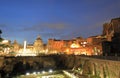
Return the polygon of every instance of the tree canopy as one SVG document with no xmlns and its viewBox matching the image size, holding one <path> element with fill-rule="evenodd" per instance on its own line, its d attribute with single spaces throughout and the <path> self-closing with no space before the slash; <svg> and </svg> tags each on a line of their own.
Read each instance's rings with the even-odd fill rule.
<svg viewBox="0 0 120 78">
<path fill-rule="evenodd" d="M 0 28 L 0 34 L 2 34 L 2 30 Z"/>
</svg>

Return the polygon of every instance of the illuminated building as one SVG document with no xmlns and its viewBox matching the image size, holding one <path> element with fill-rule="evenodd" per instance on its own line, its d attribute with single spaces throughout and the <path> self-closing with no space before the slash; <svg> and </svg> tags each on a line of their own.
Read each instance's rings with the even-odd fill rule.
<svg viewBox="0 0 120 78">
<path fill-rule="evenodd" d="M 65 54 L 69 54 L 82 55 L 80 54 L 88 55 L 92 55 L 93 53 L 92 52 L 92 48 L 88 46 L 88 44 L 86 40 L 80 37 L 77 37 L 77 38 L 70 40 L 63 40 L 49 39 L 48 42 L 48 46 L 47 44 L 48 50 L 48 52 L 51 53 Z"/>
<path fill-rule="evenodd" d="M 9 54 L 9 53 L 11 50 L 11 42 L 12 41 L 3 39 L 1 43 L 0 41 L 0 55 L 4 55 L 2 56 Z"/>
<path fill-rule="evenodd" d="M 49 38 L 47 46 L 48 50 L 48 51 L 50 54 L 53 53 L 63 52 L 64 42 L 63 40 L 50 39 Z"/>
<path fill-rule="evenodd" d="M 27 44 L 27 41 L 24 41 L 24 45 L 23 46 L 21 45 L 15 40 L 12 45 L 13 46 L 11 50 L 16 54 L 13 55 L 20 56 L 35 56 L 43 54 L 67 54 L 82 55 L 98 55 L 98 52 L 101 52 L 101 47 L 99 41 L 102 39 L 97 36 L 90 37 L 86 39 L 81 38 L 83 37 L 79 37 L 69 40 L 62 40 L 52 39 L 48 39 L 48 43 L 45 45 L 39 35 L 34 42 L 33 44 Z M 4 42 L 6 42 L 5 40 Z"/>
<path fill-rule="evenodd" d="M 15 40 L 12 45 L 13 46 L 13 50 L 11 51 L 15 52 L 18 52 L 20 49 L 20 44 Z"/>
<path fill-rule="evenodd" d="M 94 53 L 91 55 L 101 55 L 102 53 L 102 42 L 106 40 L 105 38 L 99 35 L 100 36 L 92 36 L 88 38 L 87 37 L 88 46 L 92 49 L 92 53 Z"/>
<path fill-rule="evenodd" d="M 38 36 L 33 45 L 34 52 L 37 54 L 41 53 L 45 53 L 42 51 L 44 50 L 42 38 L 41 40 L 40 36 Z"/>
<path fill-rule="evenodd" d="M 101 44 L 102 38 L 99 36 L 93 36 L 86 39 L 81 38 L 83 37 L 79 37 L 69 40 L 62 40 L 52 39 L 48 39 L 48 43 L 45 45 L 39 35 L 34 42 L 33 44 L 27 44 L 27 41 L 24 41 L 24 45 L 23 46 L 21 45 L 15 40 L 13 44 L 11 45 L 13 46 L 12 51 L 13 52 L 17 55 L 15 56 L 35 56 L 43 54 L 67 54 L 82 55 L 96 55 L 100 54 L 102 49 L 101 48 Z"/>
<path fill-rule="evenodd" d="M 28 44 L 27 46 L 27 41 L 24 41 L 24 43 L 23 48 L 20 49 L 18 54 L 15 56 L 36 56 L 44 52 L 43 43 L 41 38 L 39 37 L 41 36 L 38 36 L 34 43 L 35 44 Z"/>
<path fill-rule="evenodd" d="M 82 54 L 87 55 L 86 50 L 81 46 L 79 46 L 81 45 L 75 42 L 73 42 L 70 46 L 69 50 L 70 48 L 69 52 L 70 51 L 71 54 L 80 55 Z"/>
</svg>

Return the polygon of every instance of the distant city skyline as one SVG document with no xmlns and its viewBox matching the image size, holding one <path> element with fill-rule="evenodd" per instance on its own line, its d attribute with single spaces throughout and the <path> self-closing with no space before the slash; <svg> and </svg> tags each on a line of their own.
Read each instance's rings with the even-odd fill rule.
<svg viewBox="0 0 120 78">
<path fill-rule="evenodd" d="M 102 34 L 103 24 L 106 22 L 110 22 L 111 19 L 120 17 L 120 0 L 75 0 L 1 0 L 0 3 L 0 28 L 2 31 L 2 38 L 11 40 L 12 42 L 15 40 L 22 44 L 25 39 L 28 43 L 33 43 L 39 34 L 44 42 L 45 43 L 47 43 L 47 40 L 50 38 L 63 39 L 70 39 L 75 38 L 80 36 L 84 38 L 86 38 L 90 36 L 98 35 Z"/>
</svg>

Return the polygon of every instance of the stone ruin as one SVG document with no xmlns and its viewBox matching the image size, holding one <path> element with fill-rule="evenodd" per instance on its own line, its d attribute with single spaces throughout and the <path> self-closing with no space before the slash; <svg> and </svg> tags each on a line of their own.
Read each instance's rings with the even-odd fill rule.
<svg viewBox="0 0 120 78">
<path fill-rule="evenodd" d="M 119 49 L 120 43 L 120 18 L 114 18 L 116 19 L 112 19 L 110 23 L 105 23 L 103 26 L 103 36 L 107 37 L 106 38 L 106 42 L 105 40 L 102 44 L 103 48 L 103 55 L 107 55 L 114 56 L 112 55 L 116 56 L 120 56 L 120 47 Z"/>
</svg>

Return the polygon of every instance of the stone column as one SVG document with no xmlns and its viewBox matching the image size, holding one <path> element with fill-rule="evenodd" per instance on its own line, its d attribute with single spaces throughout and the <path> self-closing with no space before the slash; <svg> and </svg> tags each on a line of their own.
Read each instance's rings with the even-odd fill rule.
<svg viewBox="0 0 120 78">
<path fill-rule="evenodd" d="M 26 47 L 27 41 L 24 41 L 24 48 L 23 52 L 26 52 Z"/>
</svg>

